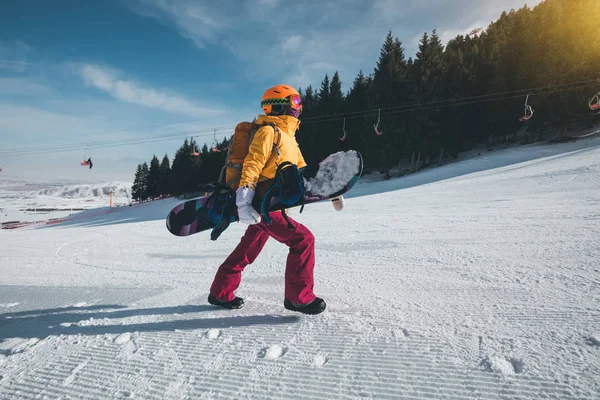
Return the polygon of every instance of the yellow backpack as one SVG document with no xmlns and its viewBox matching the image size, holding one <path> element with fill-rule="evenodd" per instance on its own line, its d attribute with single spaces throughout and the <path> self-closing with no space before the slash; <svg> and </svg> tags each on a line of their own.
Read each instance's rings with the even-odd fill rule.
<svg viewBox="0 0 600 400">
<path fill-rule="evenodd" d="M 230 186 L 233 191 L 237 190 L 241 177 L 243 162 L 249 151 L 250 145 L 257 130 L 263 126 L 267 125 L 272 126 L 275 132 L 275 136 L 271 156 L 275 153 L 279 154 L 279 150 L 278 145 L 281 139 L 281 133 L 277 126 L 273 123 L 258 124 L 254 122 L 240 122 L 236 127 L 233 135 L 228 146 L 227 154 L 225 164 L 221 171 L 218 182 L 225 183 Z"/>
</svg>

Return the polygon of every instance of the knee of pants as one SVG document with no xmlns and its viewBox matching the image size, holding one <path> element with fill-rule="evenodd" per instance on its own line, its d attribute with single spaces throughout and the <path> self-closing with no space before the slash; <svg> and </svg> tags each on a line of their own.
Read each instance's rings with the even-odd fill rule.
<svg viewBox="0 0 600 400">
<path fill-rule="evenodd" d="M 295 237 L 292 241 L 292 246 L 297 246 L 301 245 L 304 247 L 310 247 L 314 246 L 315 240 L 314 236 L 310 230 L 303 226 L 297 227 L 303 229 L 297 229 Z"/>
</svg>

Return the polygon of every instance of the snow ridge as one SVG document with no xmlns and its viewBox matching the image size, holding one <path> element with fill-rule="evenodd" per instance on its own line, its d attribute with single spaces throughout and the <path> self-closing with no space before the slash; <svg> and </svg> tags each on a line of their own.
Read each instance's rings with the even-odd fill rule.
<svg viewBox="0 0 600 400">
<path fill-rule="evenodd" d="M 107 198 L 112 191 L 114 197 L 122 197 L 131 198 L 131 184 L 126 182 L 108 182 L 110 183 L 90 184 L 68 185 L 60 187 L 54 187 L 34 192 L 32 194 L 39 195 L 52 196 L 56 197 L 73 199 L 90 198 Z"/>
</svg>

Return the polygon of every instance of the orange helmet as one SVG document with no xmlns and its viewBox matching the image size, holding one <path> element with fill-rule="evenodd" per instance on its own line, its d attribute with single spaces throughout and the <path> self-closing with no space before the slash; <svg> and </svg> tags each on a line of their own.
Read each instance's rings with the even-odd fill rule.
<svg viewBox="0 0 600 400">
<path fill-rule="evenodd" d="M 302 102 L 299 93 L 292 87 L 288 85 L 277 85 L 267 90 L 262 97 L 261 106 L 263 110 L 267 115 L 271 114 L 273 105 L 289 105 L 293 109 L 302 112 Z"/>
</svg>

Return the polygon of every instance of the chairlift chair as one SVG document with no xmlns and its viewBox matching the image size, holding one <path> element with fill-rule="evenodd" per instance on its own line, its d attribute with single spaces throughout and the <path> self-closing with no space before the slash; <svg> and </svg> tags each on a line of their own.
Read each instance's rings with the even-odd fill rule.
<svg viewBox="0 0 600 400">
<path fill-rule="evenodd" d="M 524 122 L 528 121 L 533 115 L 534 113 L 534 111 L 530 105 L 528 105 L 528 103 L 529 95 L 527 95 L 525 102 L 525 109 L 524 116 L 519 119 L 519 121 Z"/>
<path fill-rule="evenodd" d="M 222 151 L 218 148 L 218 142 L 216 138 L 216 128 L 214 131 L 213 138 L 213 142 L 211 146 L 211 151 L 214 152 L 218 152 Z"/>
<path fill-rule="evenodd" d="M 339 140 L 343 142 L 346 138 L 347 137 L 347 133 L 345 129 L 345 124 L 346 120 L 344 117 L 343 124 L 343 135 Z"/>
<path fill-rule="evenodd" d="M 600 92 L 599 92 L 589 100 L 589 107 L 592 112 L 596 113 L 600 113 Z"/>
<path fill-rule="evenodd" d="M 383 131 L 379 131 L 378 128 L 378 127 L 380 123 L 380 112 L 381 110 L 379 108 L 378 113 L 378 118 L 377 123 L 373 125 L 376 135 L 379 136 L 383 134 Z"/>
<path fill-rule="evenodd" d="M 89 167 L 90 170 L 93 166 L 93 164 L 91 158 L 92 157 L 88 157 L 87 152 L 87 145 L 84 151 L 84 155 L 81 162 L 80 163 L 81 166 L 85 167 Z"/>
</svg>

